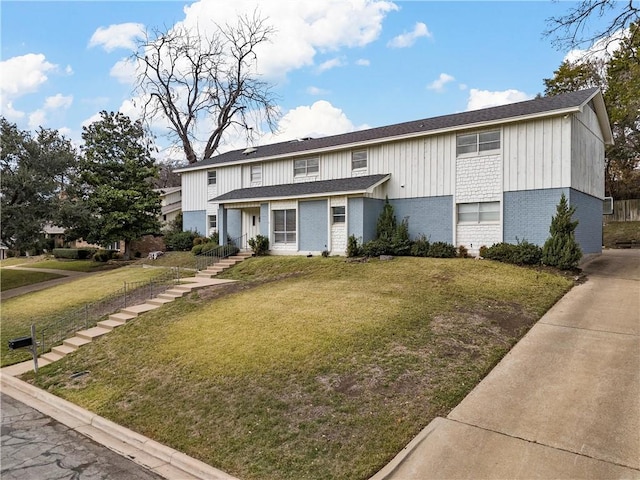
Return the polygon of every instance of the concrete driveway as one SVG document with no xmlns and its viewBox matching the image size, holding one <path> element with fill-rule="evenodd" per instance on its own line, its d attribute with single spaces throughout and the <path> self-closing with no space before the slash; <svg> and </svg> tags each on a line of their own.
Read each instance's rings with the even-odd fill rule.
<svg viewBox="0 0 640 480">
<path fill-rule="evenodd" d="M 473 391 L 445 418 L 436 418 L 388 465 L 371 479 L 375 480 L 446 479 L 542 479 L 577 478 L 586 479 L 629 478 L 640 479 L 640 250 L 610 250 L 582 266 L 589 281 L 574 288 L 549 311 Z"/>
</svg>

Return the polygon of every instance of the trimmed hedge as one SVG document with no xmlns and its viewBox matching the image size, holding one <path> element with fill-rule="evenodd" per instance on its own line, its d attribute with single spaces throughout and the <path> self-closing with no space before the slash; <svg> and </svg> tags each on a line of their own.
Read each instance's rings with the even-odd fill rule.
<svg viewBox="0 0 640 480">
<path fill-rule="evenodd" d="M 57 248 L 53 250 L 53 254 L 55 258 L 82 260 L 91 258 L 96 251 L 95 249 L 85 248 L 79 248 L 75 249 L 69 248 Z"/>
<path fill-rule="evenodd" d="M 542 249 L 537 245 L 530 243 L 525 240 L 517 244 L 501 243 L 497 243 L 488 248 L 481 248 L 480 255 L 485 258 L 497 261 L 519 265 L 537 265 L 541 263 L 542 253 Z"/>
</svg>

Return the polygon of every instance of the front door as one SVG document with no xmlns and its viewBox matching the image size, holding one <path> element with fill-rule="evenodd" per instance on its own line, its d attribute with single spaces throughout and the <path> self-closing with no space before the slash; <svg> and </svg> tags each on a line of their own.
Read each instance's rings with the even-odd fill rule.
<svg viewBox="0 0 640 480">
<path fill-rule="evenodd" d="M 245 235 L 246 233 L 246 240 L 253 238 L 260 233 L 260 208 L 251 208 L 242 210 L 242 234 Z M 243 248 L 248 248 L 248 245 L 243 245 Z"/>
</svg>

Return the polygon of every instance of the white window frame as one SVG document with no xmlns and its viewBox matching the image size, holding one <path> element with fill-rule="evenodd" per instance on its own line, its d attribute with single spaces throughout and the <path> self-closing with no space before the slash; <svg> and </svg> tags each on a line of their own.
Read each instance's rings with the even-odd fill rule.
<svg viewBox="0 0 640 480">
<path fill-rule="evenodd" d="M 296 209 L 279 209 L 277 210 L 272 210 L 273 220 L 273 231 L 274 245 L 297 245 L 297 213 Z M 277 230 L 279 222 L 277 218 L 278 215 L 283 215 L 282 221 L 283 229 L 281 230 Z"/>
<path fill-rule="evenodd" d="M 207 185 L 217 185 L 217 171 L 215 170 L 209 170 L 207 173 Z"/>
<path fill-rule="evenodd" d="M 335 224 L 341 224 L 346 223 L 346 207 L 344 206 L 333 206 L 332 209 L 332 223 Z"/>
<path fill-rule="evenodd" d="M 262 166 L 263 165 L 260 164 L 256 165 L 251 165 L 250 168 L 250 181 L 253 183 L 261 183 L 262 181 Z"/>
<path fill-rule="evenodd" d="M 456 137 L 456 156 L 475 156 L 489 152 L 499 151 L 501 147 L 501 132 L 500 128 L 495 130 L 491 130 L 458 134 Z"/>
<path fill-rule="evenodd" d="M 211 229 L 217 229 L 217 215 L 213 214 L 215 215 L 208 215 L 208 228 Z"/>
<path fill-rule="evenodd" d="M 469 225 L 474 224 L 495 224 L 500 222 L 501 212 L 500 201 L 492 201 L 490 202 L 477 202 L 461 203 L 457 204 L 457 223 Z"/>
<path fill-rule="evenodd" d="M 294 177 L 317 176 L 319 173 L 319 156 L 313 157 L 306 157 L 302 158 L 294 159 Z"/>
<path fill-rule="evenodd" d="M 367 150 L 357 150 L 351 152 L 351 164 L 352 170 L 359 170 L 366 169 L 368 165 L 368 154 Z"/>
</svg>

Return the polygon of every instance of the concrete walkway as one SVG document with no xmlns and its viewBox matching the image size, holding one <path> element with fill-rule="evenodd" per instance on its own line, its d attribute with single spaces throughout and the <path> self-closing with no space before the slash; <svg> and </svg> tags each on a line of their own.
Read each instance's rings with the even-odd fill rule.
<svg viewBox="0 0 640 480">
<path fill-rule="evenodd" d="M 574 288 L 550 310 L 469 395 L 445 418 L 436 418 L 389 464 L 374 476 L 371 480 L 452 479 L 547 479 L 575 478 L 588 479 L 627 478 L 640 479 L 640 250 L 610 250 L 582 266 L 589 281 Z"/>
</svg>

